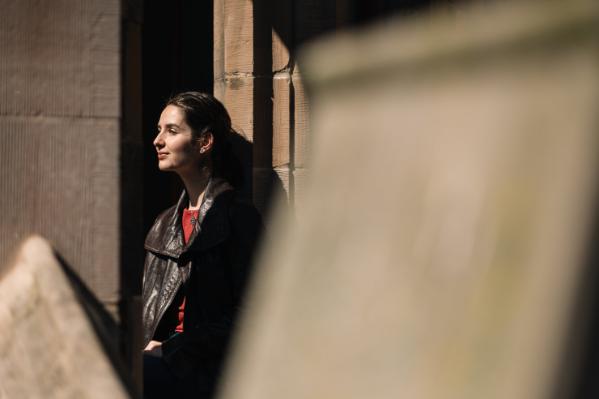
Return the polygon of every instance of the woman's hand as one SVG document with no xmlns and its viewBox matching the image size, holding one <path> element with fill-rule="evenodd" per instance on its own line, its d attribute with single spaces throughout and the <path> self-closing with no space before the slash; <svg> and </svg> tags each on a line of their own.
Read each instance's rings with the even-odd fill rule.
<svg viewBox="0 0 599 399">
<path fill-rule="evenodd" d="M 162 357 L 162 350 L 161 348 L 162 342 L 151 340 L 148 344 L 144 350 L 144 354 L 146 354 L 157 357 Z"/>
</svg>

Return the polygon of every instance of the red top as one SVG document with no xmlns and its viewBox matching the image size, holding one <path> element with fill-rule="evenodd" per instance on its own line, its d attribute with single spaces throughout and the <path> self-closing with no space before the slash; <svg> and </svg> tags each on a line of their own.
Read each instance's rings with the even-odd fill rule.
<svg viewBox="0 0 599 399">
<path fill-rule="evenodd" d="M 184 235 L 184 242 L 187 243 L 195 227 L 198 222 L 198 216 L 199 210 L 192 210 L 184 209 L 182 217 L 182 224 Z M 183 296 L 181 302 L 178 307 L 178 324 L 175 329 L 176 332 L 183 332 L 183 325 L 185 302 L 185 296 Z"/>
<path fill-rule="evenodd" d="M 194 227 L 197 222 L 199 210 L 192 210 L 184 209 L 182 217 L 182 224 L 184 235 L 184 242 L 187 243 L 194 229 Z"/>
</svg>

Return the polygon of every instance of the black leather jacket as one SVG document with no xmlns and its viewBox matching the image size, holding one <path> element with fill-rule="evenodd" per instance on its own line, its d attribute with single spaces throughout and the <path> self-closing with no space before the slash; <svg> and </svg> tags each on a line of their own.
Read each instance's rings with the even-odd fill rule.
<svg viewBox="0 0 599 399">
<path fill-rule="evenodd" d="M 181 219 L 183 210 L 188 203 L 187 193 L 183 192 L 177 204 L 160 214 L 148 234 L 145 242 L 146 256 L 143 283 L 143 323 L 144 347 L 152 339 L 161 320 L 181 287 L 184 291 L 186 301 L 184 317 L 184 331 L 163 341 L 162 347 L 163 357 L 171 370 L 181 378 L 199 373 L 217 374 L 224 357 L 250 269 L 251 260 L 262 226 L 260 216 L 253 206 L 241 203 L 235 199 L 233 189 L 225 180 L 214 178 L 209 182 L 199 213 L 200 225 L 192 233 L 188 243 L 184 245 Z"/>
</svg>

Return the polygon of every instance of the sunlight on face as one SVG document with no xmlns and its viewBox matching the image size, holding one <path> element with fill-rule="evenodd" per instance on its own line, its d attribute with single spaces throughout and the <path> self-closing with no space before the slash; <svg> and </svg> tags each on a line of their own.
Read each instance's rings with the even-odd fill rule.
<svg viewBox="0 0 599 399">
<path fill-rule="evenodd" d="M 158 133 L 153 143 L 156 149 L 158 156 L 158 166 L 161 171 L 173 171 L 182 174 L 197 167 L 201 156 L 197 142 L 193 140 L 191 127 L 185 122 L 185 114 L 182 109 L 174 105 L 168 105 L 162 112 L 158 124 Z"/>
</svg>

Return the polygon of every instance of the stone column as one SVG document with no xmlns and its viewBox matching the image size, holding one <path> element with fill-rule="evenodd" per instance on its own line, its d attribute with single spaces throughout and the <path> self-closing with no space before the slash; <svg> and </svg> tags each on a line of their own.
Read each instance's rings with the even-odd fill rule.
<svg viewBox="0 0 599 399">
<path fill-rule="evenodd" d="M 120 185 L 119 180 L 121 152 L 121 69 L 121 3 L 117 0 L 70 1 L 64 0 L 41 2 L 30 0 L 15 2 L 0 1 L 0 134 L 2 141 L 0 148 L 0 198 L 0 263 L 4 264 L 18 242 L 31 233 L 37 233 L 48 239 L 61 257 L 85 282 L 116 319 L 120 295 Z"/>
<path fill-rule="evenodd" d="M 245 191 L 247 196 L 253 196 L 254 201 L 262 210 L 265 206 L 264 187 L 267 183 L 272 162 L 272 77 L 270 73 L 270 30 L 266 24 L 261 24 L 256 20 L 264 17 L 265 9 L 257 2 L 249 0 L 221 0 L 214 2 L 214 93 L 226 106 L 232 118 L 233 126 L 244 139 L 244 143 L 238 149 L 241 153 L 246 171 Z"/>
<path fill-rule="evenodd" d="M 265 0 L 216 0 L 214 4 L 214 92 L 217 98 L 221 99 L 230 112 L 235 127 L 252 146 L 246 157 L 249 181 L 248 189 L 260 210 L 265 211 L 272 196 L 283 191 L 290 205 L 296 205 L 301 194 L 306 168 L 308 133 L 308 102 L 304 94 L 302 76 L 293 57 L 294 47 L 316 34 L 335 25 L 336 9 L 331 2 L 310 2 L 300 5 L 288 0 L 273 2 Z"/>
</svg>

